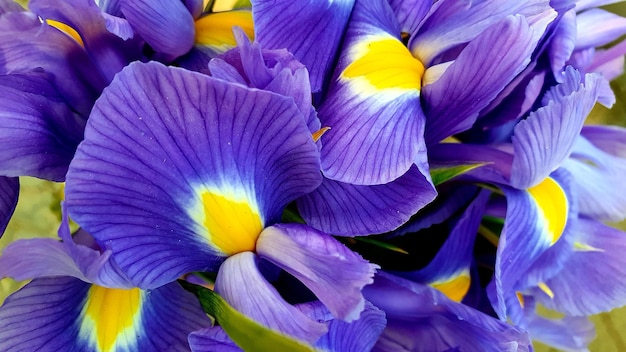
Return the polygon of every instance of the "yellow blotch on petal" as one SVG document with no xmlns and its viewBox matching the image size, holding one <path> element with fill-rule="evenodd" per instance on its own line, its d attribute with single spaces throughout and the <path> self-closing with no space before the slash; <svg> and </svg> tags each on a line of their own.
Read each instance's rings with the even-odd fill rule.
<svg viewBox="0 0 626 352">
<path fill-rule="evenodd" d="M 139 320 L 139 316 L 142 300 L 141 290 L 137 288 L 131 289 L 114 289 L 94 285 L 93 284 L 88 293 L 84 310 L 85 314 L 86 323 L 94 325 L 84 328 L 88 331 L 92 331 L 99 351 L 111 351 L 115 350 L 115 345 L 121 343 L 126 344 L 133 343 L 124 339 L 120 342 L 120 336 L 134 336 L 134 334 L 126 334 L 127 329 L 132 329 L 135 322 Z"/>
<path fill-rule="evenodd" d="M 461 302 L 467 293 L 469 289 L 471 283 L 471 279 L 468 270 L 464 270 L 459 274 L 449 279 L 442 281 L 437 281 L 430 284 L 430 286 L 438 290 L 447 296 L 451 300 L 457 302 Z"/>
<path fill-rule="evenodd" d="M 53 20 L 49 20 L 49 19 L 45 21 L 49 26 L 53 27 L 59 30 L 72 38 L 83 47 L 84 47 L 84 43 L 82 39 L 77 31 L 71 27 L 61 22 L 60 22 Z"/>
<path fill-rule="evenodd" d="M 236 46 L 237 43 L 233 34 L 233 27 L 237 26 L 241 27 L 250 40 L 254 40 L 254 27 L 251 11 L 241 11 L 232 11 L 212 13 L 206 15 L 195 21 L 195 28 L 196 32 L 195 39 L 196 44 L 209 47 L 218 52 L 224 52 Z"/>
<path fill-rule="evenodd" d="M 235 201 L 215 192 L 205 191 L 201 195 L 205 218 L 204 225 L 207 229 L 210 242 L 224 253 L 230 255 L 246 251 L 254 251 L 256 246 L 256 242 L 264 226 L 257 210 L 245 201 Z"/>
<path fill-rule="evenodd" d="M 329 127 L 322 127 L 321 129 L 317 131 L 312 134 L 313 141 L 316 142 L 329 130 L 332 129 Z"/>
<path fill-rule="evenodd" d="M 403 45 L 401 41 L 391 37 L 379 38 L 356 45 L 353 50 L 354 58 L 352 62 L 346 67 L 341 76 L 346 79 L 364 78 L 372 86 L 378 90 L 388 89 L 392 88 L 406 90 L 414 90 L 419 91 L 421 88 L 421 82 L 425 69 L 423 64 L 412 56 L 408 49 Z"/>
<path fill-rule="evenodd" d="M 538 288 L 548 296 L 552 299 L 554 298 L 554 294 L 553 291 L 544 283 L 542 282 L 538 284 Z"/>
<path fill-rule="evenodd" d="M 518 291 L 517 293 L 516 291 L 516 296 L 521 307 L 524 308 L 525 306 L 525 302 L 524 297 L 522 293 Z"/>
<path fill-rule="evenodd" d="M 551 245 L 557 242 L 564 230 L 568 219 L 568 202 L 567 197 L 564 191 L 558 183 L 553 179 L 548 177 L 539 184 L 528 189 L 528 191 L 536 203 L 541 214 L 546 224 L 547 232 Z"/>
</svg>

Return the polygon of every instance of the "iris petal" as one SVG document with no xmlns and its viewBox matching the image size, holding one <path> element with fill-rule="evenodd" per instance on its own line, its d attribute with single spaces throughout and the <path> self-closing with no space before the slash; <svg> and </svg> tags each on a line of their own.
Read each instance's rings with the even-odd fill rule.
<svg viewBox="0 0 626 352">
<path fill-rule="evenodd" d="M 83 142 L 70 167 L 66 189 L 68 208 L 73 218 L 98 240 L 110 246 L 120 266 L 139 287 L 159 287 L 187 272 L 217 269 L 225 254 L 249 249 L 262 225 L 277 220 L 284 206 L 299 196 L 314 189 L 321 181 L 317 148 L 293 100 L 271 93 L 246 88 L 182 69 L 169 68 L 155 62 L 147 64 L 134 63 L 119 74 L 95 106 Z M 240 215 L 245 214 L 250 221 L 242 228 L 246 245 L 233 247 L 225 242 L 212 243 L 211 236 L 227 239 L 228 227 L 236 225 L 233 218 L 216 218 L 222 205 L 228 205 Z"/>
</svg>

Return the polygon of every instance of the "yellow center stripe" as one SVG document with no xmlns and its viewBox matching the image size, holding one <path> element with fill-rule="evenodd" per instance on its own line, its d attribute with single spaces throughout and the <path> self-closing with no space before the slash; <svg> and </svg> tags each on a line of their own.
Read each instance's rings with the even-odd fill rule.
<svg viewBox="0 0 626 352">
<path fill-rule="evenodd" d="M 254 28 L 252 15 L 250 11 L 229 11 L 227 12 L 211 13 L 195 21 L 195 28 L 196 32 L 195 39 L 196 44 L 209 47 L 218 52 L 224 52 L 236 46 L 236 42 L 232 27 L 237 26 L 241 27 L 248 37 L 252 40 L 254 39 Z"/>
<path fill-rule="evenodd" d="M 114 289 L 93 285 L 88 292 L 86 303 L 84 307 L 84 325 L 81 330 L 90 331 L 95 338 L 96 345 L 99 351 L 114 351 L 116 345 L 122 344 L 131 345 L 136 342 L 135 334 L 127 334 L 126 330 L 131 329 L 139 321 L 140 317 L 139 313 L 141 308 L 142 298 L 141 290 L 137 288 L 131 289 Z M 134 337 L 133 341 L 128 341 L 127 336 Z"/>
<path fill-rule="evenodd" d="M 563 233 L 568 219 L 568 202 L 567 197 L 564 191 L 558 183 L 553 179 L 548 177 L 539 184 L 528 189 L 528 191 L 534 200 L 537 206 L 539 212 L 544 221 L 546 234 L 549 238 L 551 245 L 557 242 Z"/>
<path fill-rule="evenodd" d="M 84 47 L 84 43 L 83 43 L 82 39 L 77 31 L 71 27 L 61 22 L 60 22 L 53 20 L 49 20 L 50 19 L 46 20 L 46 22 L 49 26 L 53 27 L 59 30 L 72 38 L 83 47 Z"/>
<path fill-rule="evenodd" d="M 355 57 L 352 62 L 346 67 L 341 76 L 346 79 L 364 78 L 372 86 L 379 90 L 393 88 L 407 90 L 414 90 L 419 91 L 421 87 L 421 80 L 425 70 L 423 64 L 412 56 L 408 49 L 398 39 L 388 37 L 383 39 L 378 38 L 364 43 L 357 44 L 354 48 Z"/>
<path fill-rule="evenodd" d="M 207 229 L 210 242 L 227 255 L 232 255 L 236 253 L 247 251 L 254 251 L 257 239 L 263 228 L 263 222 L 258 212 L 245 201 L 235 201 L 215 192 L 206 191 L 201 194 L 202 203 L 204 208 L 204 225 Z"/>
<path fill-rule="evenodd" d="M 471 279 L 469 274 L 469 270 L 466 269 L 458 274 L 448 279 L 434 282 L 429 285 L 438 290 L 447 296 L 451 300 L 457 302 L 461 302 L 467 293 L 470 287 Z"/>
</svg>

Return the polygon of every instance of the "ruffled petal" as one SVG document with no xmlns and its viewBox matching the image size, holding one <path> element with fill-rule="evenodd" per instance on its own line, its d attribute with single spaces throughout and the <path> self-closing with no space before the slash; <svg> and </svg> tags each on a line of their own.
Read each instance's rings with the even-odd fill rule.
<svg viewBox="0 0 626 352">
<path fill-rule="evenodd" d="M 326 177 L 342 182 L 363 185 L 383 184 L 396 179 L 408 171 L 412 164 L 425 158 L 425 146 L 423 142 L 424 118 L 420 103 L 421 78 L 425 67 L 412 56 L 399 39 L 400 29 L 392 11 L 385 1 L 356 2 L 347 32 L 344 47 L 325 101 L 319 110 L 319 116 L 323 126 L 331 128 L 322 137 L 322 169 Z"/>
<path fill-rule="evenodd" d="M 567 314 L 576 316 L 598 314 L 623 305 L 626 298 L 626 259 L 623 254 L 626 249 L 624 241 L 625 233 L 596 221 L 582 218 L 577 223 L 574 229 L 576 241 L 573 245 L 575 250 L 564 265 L 560 272 L 545 283 L 553 294 L 553 298 L 543 294 L 539 288 L 532 290 L 538 300 L 547 307 Z"/>
<path fill-rule="evenodd" d="M 427 118 L 425 136 L 427 144 L 434 144 L 451 135 L 467 130 L 472 126 L 480 112 L 505 88 L 510 81 L 528 65 L 532 53 L 539 39 L 536 35 L 546 25 L 530 26 L 522 15 L 508 17 L 488 28 L 466 46 L 456 59 L 446 70 L 437 81 L 423 87 L 423 95 L 425 106 L 425 113 Z"/>
<path fill-rule="evenodd" d="M 194 21 L 193 17 L 184 4 L 180 1 L 157 2 L 145 0 L 120 0 L 121 11 L 134 29 L 155 51 L 176 56 L 183 55 L 191 49 L 194 43 L 195 34 Z"/>
<path fill-rule="evenodd" d="M 311 90 L 307 68 L 297 60 L 294 56 L 284 49 L 278 50 L 263 50 L 258 43 L 251 43 L 241 30 L 235 27 L 234 32 L 238 43 L 237 47 L 218 58 L 209 62 L 209 68 L 213 77 L 228 81 L 246 85 L 252 88 L 264 89 L 282 95 L 292 97 L 301 113 L 307 120 L 307 124 L 312 134 L 322 128 L 312 105 Z"/>
<path fill-rule="evenodd" d="M 4 146 L 0 152 L 0 171 L 3 175 L 12 176 L 31 176 L 56 181 L 63 181 L 69 165 L 78 144 L 82 139 L 83 132 L 86 121 L 83 117 L 73 112 L 52 84 L 54 78 L 47 74 L 40 72 L 34 72 L 27 74 L 14 74 L 2 76 L 0 83 L 0 142 Z"/>
<path fill-rule="evenodd" d="M 350 322 L 357 319 L 364 308 L 364 302 L 361 291 L 364 286 L 373 282 L 372 278 L 378 266 L 371 264 L 330 236 L 313 229 L 305 225 L 295 224 L 280 224 L 265 229 L 257 241 L 257 253 L 262 257 L 269 260 L 295 277 L 307 286 L 330 311 L 336 318 Z"/>
<path fill-rule="evenodd" d="M 286 302 L 280 295 L 277 290 L 264 279 L 258 269 L 255 254 L 251 252 L 242 252 L 228 258 L 220 267 L 215 284 L 215 290 L 231 305 L 240 312 L 263 325 L 312 344 L 328 330 L 325 325 L 309 318 L 295 307 Z"/>
<path fill-rule="evenodd" d="M 109 289 L 89 284 L 74 278 L 60 277 L 61 278 L 36 279 L 8 298 L 0 310 L 0 349 L 9 350 L 18 347 L 25 347 L 29 350 L 93 350 L 97 351 L 122 350 L 186 350 L 187 346 L 187 335 L 192 331 L 211 324 L 210 320 L 204 315 L 197 300 L 175 283 L 146 293 L 137 289 L 125 290 Z"/>
<path fill-rule="evenodd" d="M 108 249 L 112 250 L 120 266 L 139 287 L 156 287 L 174 280 L 182 274 L 191 271 L 208 271 L 216 269 L 224 256 L 244 250 L 251 250 L 265 223 L 278 219 L 284 206 L 303 194 L 312 190 L 321 182 L 318 152 L 309 132 L 291 99 L 262 91 L 248 89 L 203 75 L 151 62 L 147 64 L 134 63 L 119 74 L 97 103 L 90 118 L 85 137 L 70 168 L 66 189 L 68 208 L 71 216 Z"/>
<path fill-rule="evenodd" d="M 549 51 L 550 63 L 553 75 L 561 83 L 563 79 L 563 68 L 571 56 L 576 46 L 576 39 L 577 33 L 576 26 L 577 20 L 576 13 L 573 9 L 564 13 L 559 20 L 559 21 L 549 45 Z"/>
<path fill-rule="evenodd" d="M 368 186 L 354 185 L 328 179 L 324 179 L 321 186 L 312 192 L 298 199 L 297 203 L 300 213 L 309 225 L 324 232 L 342 236 L 368 235 L 387 232 L 396 229 L 436 197 L 437 193 L 431 182 L 414 166 L 403 176 L 387 184 Z"/>
<path fill-rule="evenodd" d="M 565 90 L 574 82 L 580 82 L 580 74 L 570 67 L 566 72 L 567 79 L 562 87 L 556 86 L 554 99 L 550 100 L 547 105 L 530 114 L 526 120 L 520 122 L 515 128 L 512 140 L 514 151 L 514 157 L 511 172 L 511 186 L 522 189 L 534 186 L 559 167 L 571 154 L 574 144 L 579 135 L 585 120 L 598 98 L 598 88 L 603 77 L 592 75 L 585 75 L 584 84 L 579 83 L 573 84 L 574 91 L 568 94 L 564 92 L 555 93 L 561 88 Z"/>
<path fill-rule="evenodd" d="M 14 211 L 17 204 L 19 193 L 19 178 L 0 177 L 0 236 L 1 238 L 12 216 Z"/>
<path fill-rule="evenodd" d="M 310 70 L 312 91 L 317 92 L 321 90 L 336 57 L 336 52 L 338 48 L 355 1 L 351 0 L 332 1 L 328 0 L 320 1 L 307 0 L 279 2 L 264 0 L 251 0 L 257 41 L 266 49 L 287 49 Z"/>
</svg>

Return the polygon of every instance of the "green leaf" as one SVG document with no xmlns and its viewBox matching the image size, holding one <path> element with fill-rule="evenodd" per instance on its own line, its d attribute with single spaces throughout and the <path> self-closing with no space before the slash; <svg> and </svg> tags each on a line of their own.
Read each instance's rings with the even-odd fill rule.
<svg viewBox="0 0 626 352">
<path fill-rule="evenodd" d="M 487 164 L 488 163 L 477 163 L 475 164 L 469 164 L 457 165 L 448 167 L 444 167 L 432 169 L 430 171 L 433 183 L 436 186 L 448 181 L 458 176 L 468 172 L 472 170 Z"/>
<path fill-rule="evenodd" d="M 355 240 L 363 242 L 379 247 L 392 251 L 404 254 L 409 254 L 408 252 L 401 248 L 391 244 L 382 241 L 371 239 L 372 238 L 363 237 L 357 236 L 359 237 L 354 237 Z"/>
<path fill-rule="evenodd" d="M 245 351 L 250 352 L 263 352 L 267 351 L 284 352 L 313 352 L 313 348 L 292 338 L 275 331 L 267 328 L 257 323 L 240 313 L 231 306 L 218 294 L 213 291 L 197 285 L 191 284 L 185 281 L 179 280 L 179 283 L 187 290 L 195 294 L 198 298 L 204 311 L 213 317 L 237 345 Z"/>
</svg>

